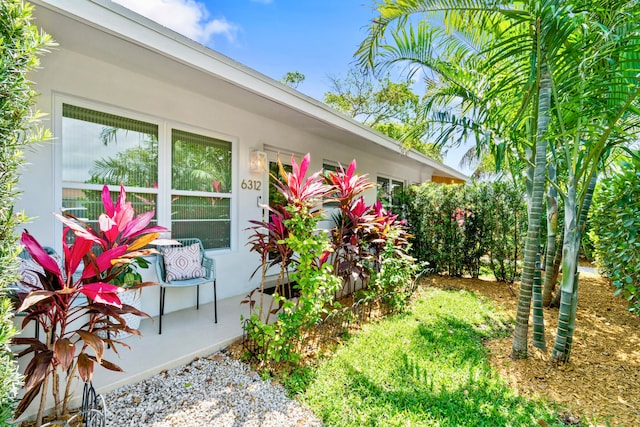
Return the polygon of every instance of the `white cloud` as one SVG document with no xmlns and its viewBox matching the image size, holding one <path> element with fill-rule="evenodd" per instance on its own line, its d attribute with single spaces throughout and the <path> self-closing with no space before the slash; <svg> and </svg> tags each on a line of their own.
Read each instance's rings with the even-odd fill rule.
<svg viewBox="0 0 640 427">
<path fill-rule="evenodd" d="M 239 27 L 223 18 L 210 19 L 210 15 L 205 5 L 195 0 L 111 0 L 125 7 L 159 23 L 192 39 L 205 44 L 212 42 L 212 37 L 220 35 L 232 42 L 235 41 Z"/>
</svg>

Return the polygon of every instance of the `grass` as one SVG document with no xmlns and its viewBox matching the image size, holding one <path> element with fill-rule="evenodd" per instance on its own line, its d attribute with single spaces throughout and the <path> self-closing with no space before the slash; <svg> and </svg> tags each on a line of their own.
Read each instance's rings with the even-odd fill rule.
<svg viewBox="0 0 640 427">
<path fill-rule="evenodd" d="M 377 323 L 367 325 L 344 345 L 339 348 L 334 356 L 320 362 L 317 367 L 301 369 L 283 380 L 291 392 L 298 393 L 298 399 L 306 404 L 329 426 L 512 426 L 561 425 L 550 407 L 541 402 L 529 401 L 514 394 L 491 367 L 482 340 L 507 334 L 509 330 L 504 314 L 499 313 L 489 301 L 465 291 L 446 291 L 431 288 L 420 290 L 409 313 L 392 317 Z"/>
</svg>

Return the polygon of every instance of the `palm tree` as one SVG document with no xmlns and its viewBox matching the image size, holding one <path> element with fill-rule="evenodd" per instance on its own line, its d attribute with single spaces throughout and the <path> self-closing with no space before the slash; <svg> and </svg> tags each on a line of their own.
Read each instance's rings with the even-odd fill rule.
<svg viewBox="0 0 640 427">
<path fill-rule="evenodd" d="M 377 4 L 378 17 L 374 19 L 357 53 L 360 64 L 374 71 L 405 63 L 415 72 L 418 66 L 425 68 L 445 86 L 438 91 L 442 100 L 448 93 L 466 115 L 457 117 L 447 112 L 440 114 L 440 124 L 445 124 L 447 135 L 471 129 L 477 134 L 488 138 L 476 138 L 479 151 L 519 153 L 519 161 L 529 163 L 529 207 L 528 230 L 513 345 L 513 357 L 526 357 L 532 297 L 534 302 L 534 344 L 544 349 L 541 288 L 538 273 L 542 204 L 546 185 L 547 151 L 549 146 L 558 166 L 566 165 L 564 190 L 553 182 L 563 196 L 566 223 L 563 249 L 565 261 L 562 290 L 566 306 L 561 310 L 567 345 L 556 345 L 558 360 L 566 360 L 571 339 L 577 287 L 573 285 L 579 235 L 577 219 L 590 181 L 607 146 L 622 139 L 615 124 L 634 108 L 635 93 L 631 83 L 634 54 L 624 54 L 623 44 L 635 46 L 638 2 L 610 1 L 563 1 L 551 0 L 514 2 L 478 0 L 385 0 Z M 606 58 L 627 65 L 606 67 Z M 428 123 L 423 128 L 435 128 Z"/>
<path fill-rule="evenodd" d="M 575 29 L 557 17 L 569 14 L 554 14 L 551 9 L 562 10 L 563 6 L 554 1 L 533 2 L 477 1 L 453 1 L 412 0 L 399 2 L 388 0 L 377 4 L 379 15 L 371 24 L 368 37 L 363 41 L 357 54 L 362 65 L 374 69 L 404 62 L 426 67 L 453 88 L 462 88 L 455 96 L 465 93 L 464 89 L 473 88 L 471 94 L 458 99 L 469 103 L 467 111 L 472 113 L 474 126 L 479 130 L 484 125 L 484 133 L 475 133 L 493 137 L 476 139 L 477 144 L 485 144 L 484 150 L 494 150 L 496 154 L 506 151 L 504 145 L 511 145 L 510 151 L 522 154 L 527 151 L 533 153 L 531 161 L 528 231 L 525 247 L 524 262 L 514 337 L 513 352 L 515 357 L 526 357 L 534 274 L 538 267 L 541 214 L 546 178 L 547 133 L 551 111 L 552 73 L 558 53 Z M 445 28 L 432 22 L 436 18 L 441 18 Z M 459 73 L 461 68 L 473 70 L 464 74 Z M 394 43 L 386 41 L 387 33 Z"/>
<path fill-rule="evenodd" d="M 577 54 L 570 57 L 563 74 L 566 78 L 558 79 L 557 93 L 563 98 L 563 102 L 557 104 L 559 123 L 557 133 L 558 149 L 553 153 L 566 164 L 566 179 L 559 189 L 564 202 L 564 227 L 561 294 L 558 328 L 552 356 L 555 361 L 562 362 L 569 358 L 575 324 L 578 285 L 577 276 L 577 263 L 581 234 L 598 173 L 609 154 L 615 147 L 626 144 L 634 138 L 640 124 L 638 97 L 640 93 L 640 35 L 637 30 L 640 19 L 640 5 L 636 2 L 612 0 L 593 5 L 589 2 L 575 2 L 583 21 L 579 36 L 574 42 Z"/>
</svg>

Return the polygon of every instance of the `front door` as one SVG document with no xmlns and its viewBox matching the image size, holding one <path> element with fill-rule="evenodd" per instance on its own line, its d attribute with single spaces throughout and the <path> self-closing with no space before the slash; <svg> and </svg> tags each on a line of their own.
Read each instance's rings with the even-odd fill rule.
<svg viewBox="0 0 640 427">
<path fill-rule="evenodd" d="M 282 180 L 282 176 L 278 164 L 279 159 L 283 170 L 288 173 L 292 171 L 291 158 L 291 153 L 285 153 L 267 150 L 268 169 L 269 175 L 268 179 L 269 183 L 267 187 L 265 196 L 267 205 L 272 209 L 277 209 L 277 206 L 286 206 L 286 198 L 279 191 L 276 186 L 277 180 Z M 278 276 L 277 283 L 278 292 L 285 295 L 291 295 L 291 290 L 288 282 L 288 269 L 282 270 L 274 265 L 269 272 L 270 275 Z M 277 250 L 269 253 L 269 262 L 276 260 L 280 255 Z M 266 214 L 270 223 L 272 222 L 271 212 L 263 212 L 263 218 Z M 300 156 L 295 156 L 297 162 Z"/>
<path fill-rule="evenodd" d="M 269 207 L 274 208 L 279 205 L 285 205 L 286 201 L 285 197 L 280 193 L 276 187 L 276 179 L 281 180 L 282 178 L 278 164 L 279 159 L 285 172 L 291 173 L 292 169 L 291 160 L 292 154 L 284 152 L 267 150 L 267 155 L 269 178 L 269 184 L 267 187 L 266 202 Z M 301 156 L 294 155 L 296 162 L 300 161 Z"/>
</svg>

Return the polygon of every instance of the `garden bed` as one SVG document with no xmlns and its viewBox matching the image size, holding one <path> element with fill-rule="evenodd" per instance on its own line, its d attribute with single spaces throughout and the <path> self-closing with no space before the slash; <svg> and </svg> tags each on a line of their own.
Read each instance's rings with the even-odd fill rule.
<svg viewBox="0 0 640 427">
<path fill-rule="evenodd" d="M 566 407 L 571 413 L 588 418 L 593 425 L 632 426 L 640 425 L 640 318 L 626 310 L 625 301 L 612 295 L 615 289 L 607 280 L 596 274 L 580 273 L 579 303 L 577 314 L 577 325 L 570 362 L 563 366 L 553 367 L 549 362 L 557 321 L 557 309 L 545 309 L 545 322 L 547 329 L 547 354 L 530 346 L 530 357 L 525 360 L 514 360 L 510 358 L 512 341 L 511 337 L 488 341 L 484 343 L 491 353 L 491 363 L 519 394 L 534 398 L 542 397 Z M 515 316 L 517 300 L 518 286 L 484 280 L 441 277 L 434 276 L 424 280 L 430 285 L 443 288 L 471 290 L 500 304 L 511 316 Z"/>
<path fill-rule="evenodd" d="M 606 279 L 591 273 L 580 273 L 580 300 L 577 316 L 577 326 L 570 363 L 556 367 L 550 363 L 550 350 L 553 344 L 557 314 L 557 309 L 545 309 L 545 322 L 547 326 L 547 344 L 549 351 L 545 353 L 531 347 L 529 359 L 523 360 L 514 360 L 510 358 L 512 341 L 511 334 L 507 333 L 508 337 L 488 340 L 483 343 L 490 353 L 490 363 L 519 395 L 536 400 L 542 399 L 557 403 L 559 415 L 566 425 L 629 426 L 640 425 L 640 317 L 634 315 L 626 310 L 625 301 L 612 295 L 614 289 Z M 431 286 L 447 290 L 465 289 L 487 298 L 502 307 L 509 317 L 514 318 L 517 303 L 518 285 L 478 279 L 431 276 L 420 281 L 422 286 Z M 335 350 L 334 346 L 343 340 L 337 338 L 328 347 L 320 340 L 320 348 L 305 348 L 302 366 L 311 363 L 318 356 Z M 241 357 L 243 345 L 239 342 L 227 350 L 236 357 Z M 358 326 L 352 325 L 348 333 L 357 333 Z"/>
</svg>

